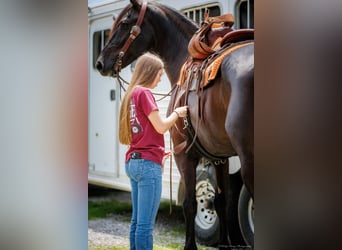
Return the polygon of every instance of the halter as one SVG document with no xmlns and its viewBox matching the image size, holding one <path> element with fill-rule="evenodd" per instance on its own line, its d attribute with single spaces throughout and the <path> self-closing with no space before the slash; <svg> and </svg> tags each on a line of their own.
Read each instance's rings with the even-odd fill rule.
<svg viewBox="0 0 342 250">
<path fill-rule="evenodd" d="M 131 27 L 130 35 L 126 41 L 118 56 L 118 59 L 115 66 L 116 71 L 119 72 L 121 71 L 122 59 L 127 50 L 131 44 L 139 34 L 140 34 L 141 30 L 140 26 L 143 20 L 146 10 L 147 6 L 147 2 L 145 0 L 142 4 L 138 18 L 138 19 L 135 25 Z"/>
</svg>

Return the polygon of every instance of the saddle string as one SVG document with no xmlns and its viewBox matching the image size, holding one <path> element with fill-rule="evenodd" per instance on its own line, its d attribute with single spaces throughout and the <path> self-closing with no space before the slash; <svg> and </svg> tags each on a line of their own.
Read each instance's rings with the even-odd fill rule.
<svg viewBox="0 0 342 250">
<path fill-rule="evenodd" d="M 191 72 L 189 77 L 187 77 L 186 86 L 185 104 L 188 105 L 188 97 L 191 90 L 191 86 L 194 79 L 196 82 L 197 88 L 197 92 L 198 100 L 197 98 L 199 110 L 199 119 L 196 120 L 196 124 L 194 130 L 194 135 L 191 142 L 185 151 L 185 153 L 188 153 L 195 143 L 197 139 L 199 124 L 199 123 L 202 118 L 202 112 L 201 103 L 203 103 L 203 99 L 199 94 L 200 90 L 203 96 L 203 89 L 201 90 L 200 88 L 201 76 L 200 72 L 196 66 L 195 68 L 191 68 Z M 190 123 L 191 123 L 189 114 L 184 120 L 184 128 L 190 129 Z M 193 60 L 191 59 L 188 61 L 190 62 Z"/>
</svg>

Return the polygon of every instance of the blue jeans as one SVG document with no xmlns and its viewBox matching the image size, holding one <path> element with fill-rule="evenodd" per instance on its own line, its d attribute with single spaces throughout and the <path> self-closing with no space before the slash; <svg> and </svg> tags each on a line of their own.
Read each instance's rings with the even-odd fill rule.
<svg viewBox="0 0 342 250">
<path fill-rule="evenodd" d="M 156 217 L 160 202 L 162 187 L 162 169 L 160 165 L 148 160 L 140 159 L 132 160 L 125 164 L 126 173 L 130 179 L 132 191 L 131 194 L 133 211 L 132 212 L 132 217 L 130 229 L 130 250 L 153 250 L 153 235 L 152 235 Z"/>
</svg>

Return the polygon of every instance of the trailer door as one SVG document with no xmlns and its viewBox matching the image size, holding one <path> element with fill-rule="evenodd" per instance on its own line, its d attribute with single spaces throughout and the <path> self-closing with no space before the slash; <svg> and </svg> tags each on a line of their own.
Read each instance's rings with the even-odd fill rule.
<svg viewBox="0 0 342 250">
<path fill-rule="evenodd" d="M 108 36 L 110 27 L 113 21 L 112 18 L 93 20 L 90 26 L 89 39 L 89 77 L 89 131 L 89 168 L 89 172 L 95 172 L 98 174 L 102 174 L 111 176 L 116 175 L 116 169 L 115 169 L 118 144 L 117 136 L 118 102 L 118 93 L 116 81 L 110 77 L 104 77 L 96 70 L 95 65 L 96 60 Z"/>
</svg>

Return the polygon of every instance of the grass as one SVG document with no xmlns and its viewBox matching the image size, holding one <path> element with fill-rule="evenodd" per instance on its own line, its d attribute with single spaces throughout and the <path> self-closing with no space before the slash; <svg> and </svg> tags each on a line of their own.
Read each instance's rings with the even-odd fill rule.
<svg viewBox="0 0 342 250">
<path fill-rule="evenodd" d="M 126 202 L 121 202 L 113 200 L 114 201 L 97 201 L 99 202 L 92 201 L 88 201 L 88 220 L 103 218 L 107 218 L 108 217 L 112 214 L 124 214 L 131 213 L 132 207 L 130 203 Z"/>
<path fill-rule="evenodd" d="M 130 214 L 132 210 L 132 205 L 128 202 L 122 202 L 114 200 L 108 201 L 88 201 L 88 220 L 110 217 L 111 214 Z M 182 208 L 179 206 L 172 205 L 172 213 L 170 216 L 170 206 L 168 201 L 164 201 L 160 203 L 158 214 L 158 218 L 164 218 L 180 221 L 184 221 L 183 215 Z"/>
<path fill-rule="evenodd" d="M 166 219 L 170 220 L 170 219 L 179 221 L 184 222 L 184 220 L 183 211 L 181 206 L 177 206 L 173 204 L 172 205 L 172 212 L 170 215 L 170 205 L 169 201 L 162 201 L 159 206 L 158 215 L 158 217 L 168 218 Z"/>
</svg>

